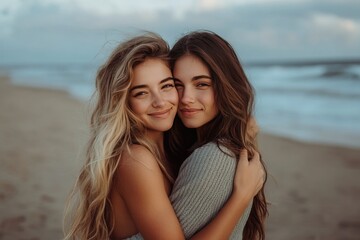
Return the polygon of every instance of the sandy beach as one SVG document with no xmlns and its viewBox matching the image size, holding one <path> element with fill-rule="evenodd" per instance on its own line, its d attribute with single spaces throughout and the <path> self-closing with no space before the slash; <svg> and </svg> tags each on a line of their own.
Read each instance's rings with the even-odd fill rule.
<svg viewBox="0 0 360 240">
<path fill-rule="evenodd" d="M 8 240 L 21 239 L 61 239 L 63 210 L 67 196 L 79 170 L 81 162 L 80 156 L 87 138 L 87 105 L 60 91 L 11 85 L 9 78 L 2 76 L 0 82 L 0 239 Z M 318 144 L 310 144 L 264 134 L 259 135 L 259 144 L 269 172 L 267 191 L 268 200 L 271 204 L 269 208 L 270 212 L 266 229 L 267 239 L 282 240 L 327 239 L 360 239 L 360 233 L 360 154 L 360 149 L 355 149 Z"/>
</svg>

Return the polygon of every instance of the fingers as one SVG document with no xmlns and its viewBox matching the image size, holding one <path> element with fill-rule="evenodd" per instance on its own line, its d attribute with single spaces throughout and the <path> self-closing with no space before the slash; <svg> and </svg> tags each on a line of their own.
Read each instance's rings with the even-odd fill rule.
<svg viewBox="0 0 360 240">
<path fill-rule="evenodd" d="M 249 160 L 248 151 L 246 149 L 242 149 L 240 152 L 239 158 L 239 162 L 247 163 L 251 162 L 255 162 L 252 164 L 255 164 L 256 162 L 260 162 L 260 156 L 258 152 L 256 151 L 254 151 L 253 157 L 250 159 Z"/>
<path fill-rule="evenodd" d="M 240 152 L 238 163 L 238 167 L 240 167 L 244 168 L 248 167 L 249 163 L 249 159 L 248 152 L 246 149 L 242 149 Z"/>
<path fill-rule="evenodd" d="M 239 160 L 237 166 L 236 172 L 234 178 L 234 187 L 233 191 L 235 194 L 239 193 L 243 196 L 247 196 L 250 198 L 254 197 L 261 189 L 265 183 L 266 173 L 261 161 L 259 152 L 255 151 L 251 159 L 248 159 L 248 150 L 244 149 L 240 151 Z"/>
<path fill-rule="evenodd" d="M 249 160 L 249 167 L 253 169 L 257 176 L 258 182 L 256 193 L 261 189 L 265 182 L 266 178 L 266 173 L 263 165 L 260 159 L 260 155 L 259 153 L 255 151 L 254 154 L 253 158 Z"/>
<path fill-rule="evenodd" d="M 253 161 L 260 162 L 260 154 L 256 151 L 254 151 L 253 158 L 248 161 Z"/>
<path fill-rule="evenodd" d="M 249 160 L 248 159 L 248 151 L 246 149 L 242 149 L 240 152 L 239 161 Z"/>
</svg>

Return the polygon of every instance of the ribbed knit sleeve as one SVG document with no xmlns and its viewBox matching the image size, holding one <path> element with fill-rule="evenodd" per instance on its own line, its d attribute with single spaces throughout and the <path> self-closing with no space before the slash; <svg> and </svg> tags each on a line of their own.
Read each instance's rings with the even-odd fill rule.
<svg viewBox="0 0 360 240">
<path fill-rule="evenodd" d="M 215 143 L 209 143 L 197 149 L 185 160 L 180 169 L 179 174 L 175 182 L 170 198 L 177 216 L 182 226 L 186 238 L 189 238 L 211 221 L 226 202 L 230 196 L 233 186 L 233 181 L 237 163 L 235 158 L 224 153 L 229 151 L 222 146 L 222 152 Z M 249 215 L 251 208 L 251 203 L 236 226 L 230 239 L 242 239 L 242 232 Z"/>
</svg>

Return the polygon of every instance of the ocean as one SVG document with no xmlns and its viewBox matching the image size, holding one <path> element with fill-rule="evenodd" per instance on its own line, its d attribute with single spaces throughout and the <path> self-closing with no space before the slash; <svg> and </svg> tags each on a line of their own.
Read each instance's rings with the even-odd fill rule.
<svg viewBox="0 0 360 240">
<path fill-rule="evenodd" d="M 261 131 L 302 141 L 329 144 L 350 147 L 360 147 L 360 62 L 354 61 L 321 62 L 247 64 L 243 67 L 256 92 L 255 113 Z M 0 66 L 0 74 L 6 74 L 10 76 L 14 84 L 45 88 L 60 89 L 83 101 L 88 101 L 94 90 L 97 66 L 78 65 L 34 65 Z"/>
</svg>

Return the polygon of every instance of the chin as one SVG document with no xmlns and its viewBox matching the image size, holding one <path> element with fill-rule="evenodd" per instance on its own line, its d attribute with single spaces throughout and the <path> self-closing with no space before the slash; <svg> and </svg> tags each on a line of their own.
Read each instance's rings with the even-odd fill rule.
<svg viewBox="0 0 360 240">
<path fill-rule="evenodd" d="M 183 121 L 184 126 L 188 128 L 196 128 L 200 127 L 199 124 L 189 122 Z"/>
<path fill-rule="evenodd" d="M 156 129 L 158 131 L 164 132 L 170 130 L 173 124 L 174 123 L 170 123 L 168 124 L 163 124 L 160 126 L 154 127 L 154 129 Z"/>
</svg>

